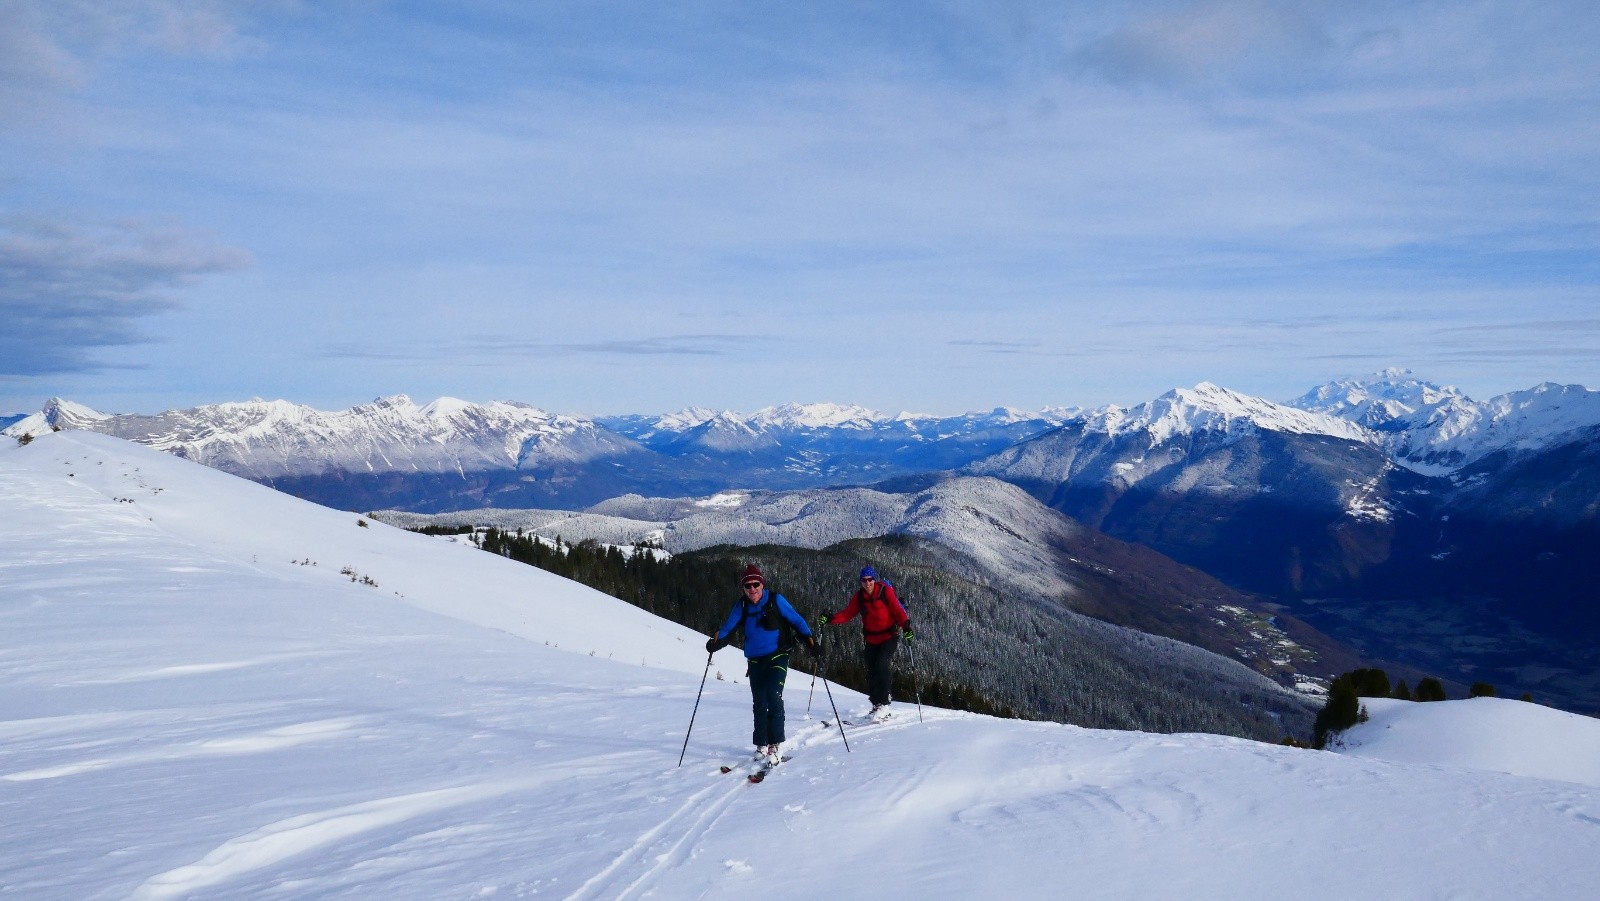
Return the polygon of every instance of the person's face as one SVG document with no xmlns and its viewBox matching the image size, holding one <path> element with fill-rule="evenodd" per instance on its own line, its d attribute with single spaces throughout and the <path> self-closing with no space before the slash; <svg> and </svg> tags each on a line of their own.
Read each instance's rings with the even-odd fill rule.
<svg viewBox="0 0 1600 901">
<path fill-rule="evenodd" d="M 743 588 L 748 597 L 754 599 L 759 599 L 763 591 L 763 583 L 758 581 L 751 581 L 743 583 Z"/>
<path fill-rule="evenodd" d="M 860 580 L 862 590 L 868 594 L 874 593 L 877 580 L 873 577 L 863 577 Z"/>
</svg>

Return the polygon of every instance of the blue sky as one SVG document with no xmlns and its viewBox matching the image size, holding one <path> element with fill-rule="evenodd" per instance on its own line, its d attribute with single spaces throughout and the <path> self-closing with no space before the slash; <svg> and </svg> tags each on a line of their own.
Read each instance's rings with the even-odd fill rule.
<svg viewBox="0 0 1600 901">
<path fill-rule="evenodd" d="M 548 409 L 593 414 L 825 401 L 944 413 L 991 407 L 1131 403 L 1204 380 L 1280 400 L 1331 378 L 1400 365 L 1482 397 L 1548 380 L 1600 386 L 1600 18 L 1593 3 L 1172 2 L 1128 3 L 480 3 L 0 0 L 0 412 L 26 412 L 56 394 L 108 411 L 142 412 L 260 396 L 337 408 L 389 394 L 523 400 Z"/>
</svg>

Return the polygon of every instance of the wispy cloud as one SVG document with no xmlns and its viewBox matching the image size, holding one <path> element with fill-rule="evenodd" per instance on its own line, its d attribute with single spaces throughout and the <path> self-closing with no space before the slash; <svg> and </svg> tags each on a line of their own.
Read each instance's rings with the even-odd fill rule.
<svg viewBox="0 0 1600 901">
<path fill-rule="evenodd" d="M 260 2 L 228 3 L 223 0 L 126 0 L 108 4 L 97 0 L 7 0 L 0 10 L 0 117 L 55 95 L 80 90 L 90 82 L 101 64 L 131 50 L 186 56 L 227 57 L 243 43 L 238 21 Z"/>
<path fill-rule="evenodd" d="M 249 264 L 251 258 L 240 250 L 218 246 L 189 231 L 147 222 L 119 222 L 88 228 L 37 218 L 14 216 L 0 219 L 0 371 L 0 375 L 29 376 L 102 369 L 93 352 L 99 348 L 149 342 L 140 321 L 178 306 L 174 290 L 205 274 L 238 269 Z"/>
<path fill-rule="evenodd" d="M 1600 319 L 1570 319 L 1568 320 L 1546 320 L 1522 322 L 1511 321 L 1489 324 L 1447 327 L 1438 329 L 1438 333 L 1442 335 L 1475 334 L 1536 333 L 1559 334 L 1577 332 L 1600 332 Z"/>
</svg>

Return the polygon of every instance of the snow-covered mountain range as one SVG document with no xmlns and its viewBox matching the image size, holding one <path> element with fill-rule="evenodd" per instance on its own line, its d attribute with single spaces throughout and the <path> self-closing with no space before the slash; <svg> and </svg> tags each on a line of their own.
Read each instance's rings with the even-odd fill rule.
<svg viewBox="0 0 1600 901">
<path fill-rule="evenodd" d="M 671 457 L 681 466 L 690 457 L 736 467 L 723 487 L 782 488 L 867 481 L 915 472 L 957 468 L 1060 427 L 1074 427 L 1106 444 L 1136 439 L 1151 448 L 1195 444 L 1212 448 L 1259 432 L 1326 437 L 1377 448 L 1391 462 L 1429 476 L 1457 471 L 1500 451 L 1537 451 L 1600 423 L 1600 390 L 1548 384 L 1479 401 L 1394 368 L 1364 378 L 1336 379 L 1284 405 L 1203 382 L 1127 409 L 1113 405 L 1086 411 L 1062 406 L 1031 413 L 1008 408 L 956 416 L 885 414 L 854 405 L 784 404 L 745 414 L 691 407 L 673 414 L 589 418 L 550 413 L 520 402 L 473 403 L 445 397 L 422 406 L 401 395 L 340 411 L 322 411 L 280 400 L 216 404 L 152 415 L 102 413 L 59 399 L 5 427 L 5 435 L 40 434 L 55 428 L 87 429 L 124 437 L 257 480 L 310 477 L 332 473 L 358 475 L 527 471 L 600 462 L 631 466 Z M 1124 460 L 1126 478 L 1142 465 L 1163 465 L 1163 461 Z"/>
<path fill-rule="evenodd" d="M 322 475 L 328 473 L 464 473 L 470 471 L 537 468 L 542 465 L 582 463 L 600 458 L 617 459 L 639 451 L 639 447 L 588 420 L 552 414 L 521 403 L 474 404 L 447 397 L 419 406 L 402 394 L 340 411 L 322 411 L 281 400 L 216 404 L 150 416 L 105 414 L 55 398 L 43 410 L 9 427 L 7 434 L 40 433 L 56 428 L 86 429 L 132 440 L 253 480 Z"/>
<path fill-rule="evenodd" d="M 1316 388 L 1290 403 L 1296 409 L 1329 414 L 1358 424 L 1380 441 L 1396 461 L 1421 473 L 1438 474 L 1453 472 L 1501 451 L 1534 451 L 1558 444 L 1573 433 L 1600 426 L 1600 392 L 1577 385 L 1546 383 L 1479 402 L 1453 388 L 1418 379 L 1408 370 L 1390 369 L 1365 378 L 1338 380 Z"/>
<path fill-rule="evenodd" d="M 849 736 L 805 718 L 806 683 L 789 679 L 789 761 L 760 786 L 717 771 L 746 757 L 750 711 L 743 661 L 732 647 L 707 660 L 698 634 L 575 584 L 446 539 L 429 539 L 327 510 L 108 436 L 70 432 L 0 445 L 0 568 L 8 574 L 0 606 L 0 801 L 9 825 L 0 883 L 19 898 L 378 897 L 396 900 L 477 897 L 658 898 L 977 897 L 1102 899 L 1180 897 L 1188 899 L 1409 897 L 1589 899 L 1600 876 L 1600 778 L 1582 764 L 1600 759 L 1594 721 L 1496 699 L 1374 706 L 1372 721 L 1350 732 L 1354 754 L 1317 752 L 1202 734 L 1156 735 L 997 719 L 933 709 Z M 835 686 L 832 695 L 846 712 L 862 710 L 864 698 Z"/>
<path fill-rule="evenodd" d="M 594 419 L 552 414 L 515 401 L 477 404 L 444 397 L 422 406 L 399 395 L 341 411 L 321 411 L 284 401 L 226 403 L 150 415 L 107 415 L 58 398 L 3 431 L 12 438 L 59 429 L 84 429 L 127 438 L 322 502 L 346 507 L 444 509 L 474 506 L 581 506 L 631 491 L 653 494 L 697 493 L 735 485 L 775 488 L 864 483 L 912 473 L 953 468 L 1060 425 L 1068 411 L 1052 410 L 1029 414 L 1004 409 L 951 417 L 882 414 L 860 408 L 823 404 L 774 406 L 750 415 L 692 409 L 666 416 Z"/>
</svg>

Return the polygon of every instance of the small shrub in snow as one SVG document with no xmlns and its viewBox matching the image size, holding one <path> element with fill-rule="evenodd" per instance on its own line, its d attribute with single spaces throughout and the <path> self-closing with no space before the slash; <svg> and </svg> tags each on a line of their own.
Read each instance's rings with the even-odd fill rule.
<svg viewBox="0 0 1600 901">
<path fill-rule="evenodd" d="M 1471 685 L 1469 695 L 1471 697 L 1496 697 L 1496 689 L 1492 684 L 1478 680 Z"/>
</svg>

